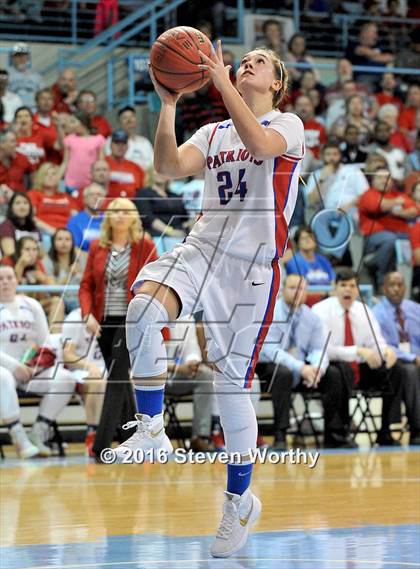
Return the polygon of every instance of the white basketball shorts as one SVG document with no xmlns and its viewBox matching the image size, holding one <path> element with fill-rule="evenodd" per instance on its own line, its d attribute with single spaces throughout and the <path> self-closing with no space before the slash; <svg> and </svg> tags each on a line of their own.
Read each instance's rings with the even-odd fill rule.
<svg viewBox="0 0 420 569">
<path fill-rule="evenodd" d="M 250 388 L 260 351 L 273 317 L 274 308 L 280 284 L 280 268 L 277 260 L 266 264 L 260 264 L 229 255 L 224 251 L 218 250 L 208 243 L 188 241 L 175 247 L 172 252 L 163 254 L 160 258 L 141 269 L 131 289 L 136 290 L 140 283 L 148 280 L 157 282 L 172 288 L 177 294 L 182 304 L 180 318 L 202 310 L 207 345 L 208 359 L 228 378 L 244 388 Z"/>
</svg>

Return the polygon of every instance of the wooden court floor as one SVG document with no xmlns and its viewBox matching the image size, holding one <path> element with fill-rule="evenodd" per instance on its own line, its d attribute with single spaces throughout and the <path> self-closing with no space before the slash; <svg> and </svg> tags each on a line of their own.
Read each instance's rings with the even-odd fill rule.
<svg viewBox="0 0 420 569">
<path fill-rule="evenodd" d="M 256 464 L 252 489 L 263 501 L 263 513 L 245 548 L 233 558 L 226 560 L 212 560 L 208 555 L 208 548 L 220 518 L 226 467 L 222 464 L 184 464 L 100 465 L 89 462 L 84 457 L 72 455 L 65 459 L 38 460 L 22 463 L 12 459 L 3 460 L 0 468 L 1 486 L 1 534 L 0 565 L 2 569 L 78 568 L 213 568 L 240 567 L 258 569 L 306 569 L 343 568 L 350 569 L 420 567 L 420 475 L 420 452 L 413 450 L 388 450 L 381 451 L 322 453 L 313 469 L 303 464 Z"/>
</svg>

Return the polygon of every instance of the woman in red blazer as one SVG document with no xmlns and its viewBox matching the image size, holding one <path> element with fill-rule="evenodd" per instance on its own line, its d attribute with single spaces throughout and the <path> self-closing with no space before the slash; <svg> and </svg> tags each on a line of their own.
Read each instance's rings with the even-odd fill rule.
<svg viewBox="0 0 420 569">
<path fill-rule="evenodd" d="M 91 243 L 84 273 L 79 290 L 79 298 L 82 315 L 88 330 L 96 336 L 108 370 L 108 380 L 103 409 L 92 452 L 98 457 L 102 449 L 110 446 L 118 424 L 122 424 L 131 418 L 136 411 L 129 375 L 130 362 L 125 337 L 125 321 L 128 304 L 132 297 L 131 286 L 140 269 L 147 263 L 157 259 L 157 253 L 153 242 L 142 229 L 141 220 L 133 202 L 124 198 L 117 198 L 109 203 L 101 226 L 100 239 Z M 130 431 L 121 431 L 124 439 L 129 436 Z M 92 431 L 97 426 L 91 426 Z"/>
</svg>

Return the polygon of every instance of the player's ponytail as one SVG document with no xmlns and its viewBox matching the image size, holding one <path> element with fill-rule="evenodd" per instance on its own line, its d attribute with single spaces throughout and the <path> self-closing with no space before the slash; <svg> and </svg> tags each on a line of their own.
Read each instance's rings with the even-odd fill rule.
<svg viewBox="0 0 420 569">
<path fill-rule="evenodd" d="M 288 86 L 288 72 L 286 68 L 284 63 L 274 54 L 276 58 L 272 61 L 277 74 L 277 78 L 281 80 L 281 86 L 278 91 L 274 94 L 273 99 L 273 108 L 277 108 L 279 106 L 287 92 Z"/>
</svg>

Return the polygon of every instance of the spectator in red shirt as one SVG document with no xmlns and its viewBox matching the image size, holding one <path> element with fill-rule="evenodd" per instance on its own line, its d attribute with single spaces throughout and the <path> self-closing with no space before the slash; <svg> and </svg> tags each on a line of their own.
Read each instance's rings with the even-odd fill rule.
<svg viewBox="0 0 420 569">
<path fill-rule="evenodd" d="M 393 73 L 387 72 L 382 75 L 380 85 L 382 90 L 374 95 L 379 106 L 379 107 L 389 103 L 397 106 L 400 111 L 402 104 L 402 100 L 398 90 L 398 84 Z"/>
<path fill-rule="evenodd" d="M 128 136 L 126 132 L 121 129 L 117 129 L 112 135 L 111 142 L 111 155 L 105 158 L 110 168 L 110 183 L 107 197 L 110 198 L 122 197 L 133 198 L 138 190 L 144 186 L 144 180 L 145 176 L 144 172 L 138 165 L 131 161 L 124 158 L 128 148 Z"/>
<path fill-rule="evenodd" d="M 51 145 L 47 150 L 47 160 L 59 164 L 62 162 L 63 157 L 63 153 L 61 149 L 59 151 L 58 147 L 62 148 L 62 142 L 64 134 L 61 128 L 61 124 L 58 120 L 58 113 L 53 111 L 54 103 L 54 97 L 51 89 L 46 88 L 37 92 L 35 99 L 37 107 L 36 111 L 33 117 L 35 125 L 47 136 L 51 143 Z"/>
<path fill-rule="evenodd" d="M 382 285 L 386 273 L 396 270 L 395 249 L 395 239 L 407 239 L 409 231 L 409 220 L 413 220 L 420 212 L 419 208 L 411 197 L 394 189 L 391 178 L 390 171 L 386 168 L 380 168 L 372 176 L 371 187 L 361 196 L 358 206 L 360 231 L 364 237 L 364 255 L 374 254 L 365 264 L 375 277 L 378 285 Z"/>
<path fill-rule="evenodd" d="M 97 101 L 96 94 L 90 90 L 82 90 L 79 94 L 76 103 L 77 110 L 84 112 L 90 117 L 92 128 L 92 132 L 96 134 L 100 134 L 106 138 L 111 135 L 112 129 L 108 121 L 104 116 L 97 114 Z"/>
<path fill-rule="evenodd" d="M 327 139 L 325 130 L 322 124 L 315 120 L 314 115 L 314 106 L 311 99 L 305 95 L 297 97 L 295 104 L 295 112 L 301 119 L 303 121 L 305 134 L 305 141 L 306 147 L 310 149 L 314 155 L 316 159 L 320 159 L 320 154 L 321 146 L 326 143 Z"/>
<path fill-rule="evenodd" d="M 78 213 L 74 200 L 66 193 L 59 192 L 60 171 L 58 166 L 47 162 L 40 167 L 35 176 L 35 188 L 28 192 L 28 196 L 30 199 L 34 208 L 35 218 L 35 222 L 42 232 L 53 235 L 56 229 L 66 226 L 71 216 Z"/>
<path fill-rule="evenodd" d="M 399 117 L 398 122 L 400 129 L 412 142 L 414 147 L 414 143 L 418 129 L 420 125 L 420 85 L 411 85 L 408 89 L 405 105 L 402 110 Z"/>
<path fill-rule="evenodd" d="M 388 124 L 392 129 L 389 143 L 393 146 L 401 149 L 405 152 L 410 153 L 412 149 L 412 146 L 410 141 L 406 135 L 402 133 L 398 127 L 398 117 L 399 113 L 398 106 L 394 104 L 388 103 L 382 106 L 379 110 L 377 116 L 378 121 L 381 121 Z"/>
<path fill-rule="evenodd" d="M 34 167 L 25 156 L 16 152 L 17 144 L 17 139 L 15 133 L 10 129 L 0 130 L 0 187 L 2 187 L 3 193 L 6 191 L 24 191 L 30 187 L 30 174 L 34 171 Z"/>
<path fill-rule="evenodd" d="M 54 97 L 54 110 L 58 112 L 72 113 L 75 109 L 75 104 L 78 94 L 75 72 L 70 69 L 64 69 L 61 73 L 56 83 L 51 87 Z"/>
<path fill-rule="evenodd" d="M 16 128 L 17 136 L 17 152 L 23 155 L 36 167 L 46 161 L 47 157 L 47 153 L 54 149 L 56 142 L 49 137 L 47 131 L 34 123 L 33 115 L 31 111 L 28 107 L 21 107 L 16 110 L 14 123 Z"/>
</svg>

